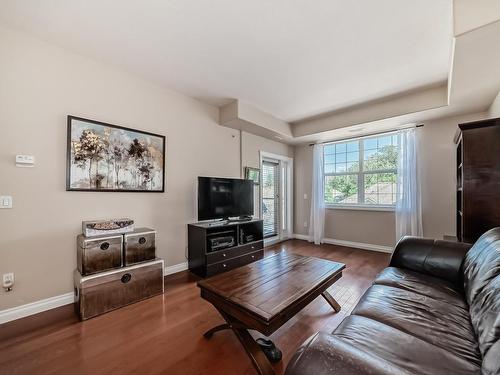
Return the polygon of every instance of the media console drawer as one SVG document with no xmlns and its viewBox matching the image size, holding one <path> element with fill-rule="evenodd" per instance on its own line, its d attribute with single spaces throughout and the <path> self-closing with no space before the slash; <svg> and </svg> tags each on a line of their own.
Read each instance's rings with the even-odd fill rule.
<svg viewBox="0 0 500 375">
<path fill-rule="evenodd" d="M 208 258 L 206 260 L 207 265 L 211 265 L 220 262 L 226 261 L 236 257 L 250 253 L 259 250 L 263 248 L 263 241 L 254 242 L 249 244 L 239 246 L 218 251 L 209 253 L 205 256 Z"/>
<path fill-rule="evenodd" d="M 264 255 L 264 251 L 262 249 L 251 253 L 234 258 L 230 259 L 226 261 L 220 262 L 207 266 L 206 273 L 206 277 L 209 277 L 219 273 L 227 271 L 247 264 L 257 260 L 262 259 Z"/>
</svg>

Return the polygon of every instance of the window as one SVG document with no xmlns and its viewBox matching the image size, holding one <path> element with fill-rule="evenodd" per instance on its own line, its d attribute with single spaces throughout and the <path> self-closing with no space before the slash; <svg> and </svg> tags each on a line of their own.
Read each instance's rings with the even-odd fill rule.
<svg viewBox="0 0 500 375">
<path fill-rule="evenodd" d="M 387 134 L 328 144 L 324 146 L 324 197 L 326 205 L 350 206 L 354 205 L 367 206 L 394 206 L 396 201 L 396 184 L 398 135 L 394 133 Z"/>
</svg>

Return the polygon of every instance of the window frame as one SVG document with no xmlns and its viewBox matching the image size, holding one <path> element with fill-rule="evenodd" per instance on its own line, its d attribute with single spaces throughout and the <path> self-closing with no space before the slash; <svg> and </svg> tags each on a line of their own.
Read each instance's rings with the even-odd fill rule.
<svg viewBox="0 0 500 375">
<path fill-rule="evenodd" d="M 371 171 L 365 171 L 364 168 L 364 141 L 368 139 L 379 138 L 390 135 L 390 136 L 397 135 L 397 131 L 391 131 L 378 134 L 353 138 L 325 143 L 325 146 L 352 142 L 357 141 L 358 143 L 359 156 L 358 161 L 359 165 L 358 172 L 348 172 L 350 171 L 327 173 L 325 171 L 325 152 L 323 147 L 323 199 L 326 209 L 333 209 L 360 210 L 385 211 L 395 211 L 395 204 L 370 204 L 364 203 L 365 199 L 365 191 L 364 187 L 365 175 L 374 174 L 393 173 L 397 176 L 397 167 L 392 169 L 383 169 Z M 325 180 L 327 176 L 345 176 L 348 175 L 357 175 L 358 202 L 364 202 L 362 203 L 328 203 L 325 198 Z M 400 141 L 398 136 L 396 147 L 398 147 Z"/>
</svg>

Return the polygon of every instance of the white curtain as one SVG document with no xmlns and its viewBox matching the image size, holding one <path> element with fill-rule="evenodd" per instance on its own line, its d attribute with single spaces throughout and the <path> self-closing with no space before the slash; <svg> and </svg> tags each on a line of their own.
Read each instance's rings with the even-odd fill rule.
<svg viewBox="0 0 500 375">
<path fill-rule="evenodd" d="M 418 167 L 418 130 L 414 128 L 399 131 L 399 146 L 397 176 L 396 224 L 396 237 L 398 241 L 404 235 L 422 236 L 423 232 L 422 227 L 421 200 L 421 196 L 420 181 Z"/>
<path fill-rule="evenodd" d="M 313 165 L 312 182 L 311 205 L 309 232 L 310 241 L 314 242 L 315 244 L 319 244 L 322 242 L 324 235 L 324 230 L 325 210 L 324 195 L 323 146 L 322 144 L 315 144 L 313 148 Z"/>
</svg>

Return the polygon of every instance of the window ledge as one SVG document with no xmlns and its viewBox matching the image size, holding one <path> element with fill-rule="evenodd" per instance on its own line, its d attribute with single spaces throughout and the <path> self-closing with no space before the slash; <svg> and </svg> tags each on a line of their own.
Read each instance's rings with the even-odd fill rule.
<svg viewBox="0 0 500 375">
<path fill-rule="evenodd" d="M 376 211 L 387 211 L 391 212 L 395 211 L 395 206 L 391 206 L 371 205 L 341 205 L 327 204 L 325 209 L 344 210 L 355 210 Z"/>
</svg>

